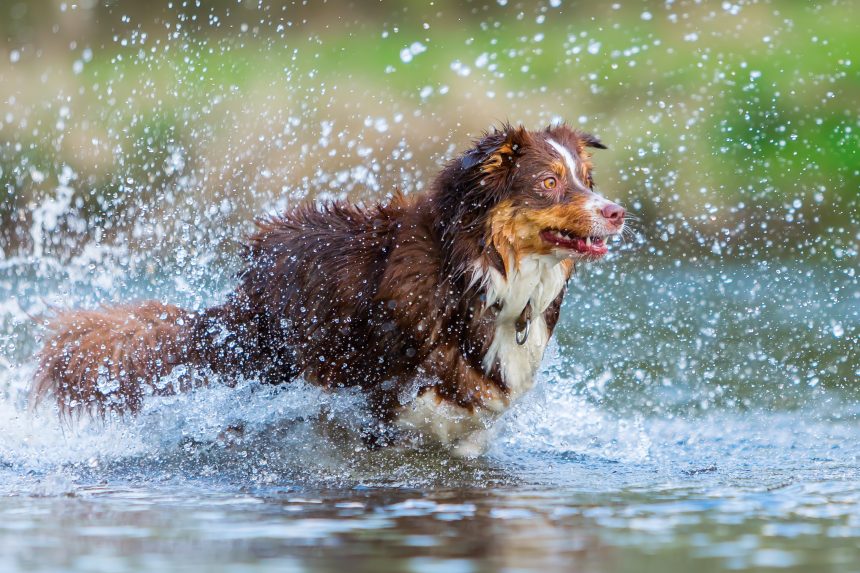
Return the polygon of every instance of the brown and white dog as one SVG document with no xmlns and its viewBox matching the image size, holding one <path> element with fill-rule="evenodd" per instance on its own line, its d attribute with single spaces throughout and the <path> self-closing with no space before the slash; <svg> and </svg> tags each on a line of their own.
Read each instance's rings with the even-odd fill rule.
<svg viewBox="0 0 860 573">
<path fill-rule="evenodd" d="M 195 313 L 157 302 L 58 314 L 44 346 L 33 390 L 35 400 L 53 393 L 62 413 L 138 411 L 145 394 L 169 394 L 190 388 L 202 373 L 214 373 L 224 380 L 253 377 L 277 385 L 300 376 L 326 388 L 359 387 L 373 408 L 375 423 L 369 433 L 379 438 L 404 433 L 443 443 L 466 456 L 481 452 L 493 421 L 530 389 L 558 317 L 567 282 L 577 262 L 597 260 L 607 252 L 606 238 L 623 231 L 625 209 L 594 193 L 589 148 L 605 148 L 597 138 L 562 125 L 536 131 L 506 125 L 476 140 L 473 147 L 446 165 L 428 193 L 394 197 L 389 203 L 366 207 L 341 202 L 303 205 L 260 222 L 247 247 L 247 262 L 238 286 L 223 304 Z"/>
</svg>

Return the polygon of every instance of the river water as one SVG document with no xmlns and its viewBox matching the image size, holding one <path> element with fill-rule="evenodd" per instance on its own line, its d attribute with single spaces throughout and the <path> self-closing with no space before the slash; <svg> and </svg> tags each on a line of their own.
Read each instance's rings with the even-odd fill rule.
<svg viewBox="0 0 860 573">
<path fill-rule="evenodd" d="M 31 410 L 25 400 L 40 328 L 31 320 L 52 304 L 91 305 L 97 300 L 153 295 L 192 306 L 215 301 L 229 286 L 229 273 L 202 294 L 199 281 L 189 288 L 181 272 L 124 276 L 109 254 L 53 264 L 43 260 L 5 260 L 0 271 L 0 548 L 0 569 L 7 571 L 540 571 L 723 571 L 727 570 L 860 571 L 860 399 L 857 392 L 860 293 L 852 259 L 747 261 L 661 256 L 633 249 L 592 268 L 582 269 L 573 280 L 556 338 L 545 359 L 538 388 L 501 421 L 499 433 L 486 457 L 468 461 L 453 459 L 441 451 L 364 451 L 353 430 L 363 421 L 358 396 L 328 395 L 301 383 L 273 389 L 242 380 L 234 390 L 217 384 L 189 395 L 149 401 L 138 418 L 60 423 L 49 407 Z M 237 422 L 246 426 L 242 437 L 223 430 Z"/>
</svg>

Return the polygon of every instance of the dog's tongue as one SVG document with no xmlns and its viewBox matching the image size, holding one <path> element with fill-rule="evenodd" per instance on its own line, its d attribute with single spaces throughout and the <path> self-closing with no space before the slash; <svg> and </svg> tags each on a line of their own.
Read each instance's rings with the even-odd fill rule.
<svg viewBox="0 0 860 573">
<path fill-rule="evenodd" d="M 602 238 L 593 238 L 590 240 L 587 238 L 575 238 L 563 235 L 557 232 L 547 230 L 543 232 L 541 236 L 548 242 L 560 247 L 582 254 L 595 256 L 599 257 L 607 253 L 608 249 Z"/>
</svg>

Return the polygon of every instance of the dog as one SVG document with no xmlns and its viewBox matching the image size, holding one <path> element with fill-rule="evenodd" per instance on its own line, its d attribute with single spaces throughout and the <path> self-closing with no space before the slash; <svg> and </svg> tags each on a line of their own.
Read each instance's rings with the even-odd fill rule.
<svg viewBox="0 0 860 573">
<path fill-rule="evenodd" d="M 568 281 L 577 263 L 598 260 L 608 252 L 607 240 L 625 229 L 625 209 L 594 192 L 590 149 L 607 149 L 597 137 L 561 124 L 534 131 L 505 123 L 479 137 L 468 150 L 446 164 L 427 193 L 396 194 L 387 202 L 366 207 L 341 201 L 322 204 L 302 204 L 282 214 L 261 219 L 248 240 L 238 286 L 222 304 L 195 313 L 158 302 L 58 313 L 50 323 L 32 389 L 35 402 L 52 393 L 62 414 L 138 412 L 145 396 L 171 394 L 195 387 L 202 371 L 223 380 L 252 377 L 269 384 L 284 384 L 298 377 L 330 389 L 358 387 L 373 412 L 372 442 L 384 445 L 400 434 L 443 444 L 464 457 L 484 451 L 493 422 L 530 389 L 557 321 Z"/>
</svg>

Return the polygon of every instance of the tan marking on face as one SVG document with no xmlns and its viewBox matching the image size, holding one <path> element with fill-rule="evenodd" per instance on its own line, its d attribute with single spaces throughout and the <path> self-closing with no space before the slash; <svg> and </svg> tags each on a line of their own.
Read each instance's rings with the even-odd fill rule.
<svg viewBox="0 0 860 573">
<path fill-rule="evenodd" d="M 547 229 L 556 229 L 568 231 L 584 238 L 590 234 L 593 226 L 593 217 L 587 208 L 588 196 L 575 196 L 570 202 L 539 209 L 524 207 L 514 207 L 511 201 L 503 201 L 492 210 L 489 219 L 489 228 L 490 240 L 502 258 L 506 274 L 519 267 L 520 260 L 526 255 L 550 255 L 554 247 L 540 236 L 541 232 Z"/>
</svg>

